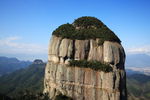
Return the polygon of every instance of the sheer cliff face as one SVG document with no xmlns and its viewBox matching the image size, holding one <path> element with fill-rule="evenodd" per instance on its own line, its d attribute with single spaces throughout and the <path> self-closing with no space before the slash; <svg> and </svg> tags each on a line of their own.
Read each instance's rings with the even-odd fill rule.
<svg viewBox="0 0 150 100">
<path fill-rule="evenodd" d="M 73 98 L 73 100 L 126 100 L 126 77 L 124 68 L 125 56 L 124 50 L 120 43 L 115 42 L 105 41 L 102 45 L 98 45 L 98 43 L 99 39 L 78 40 L 74 39 L 75 40 L 64 38 L 58 37 L 53 35 L 51 38 L 49 46 L 48 57 L 48 62 L 45 70 L 44 87 L 44 93 L 48 93 L 49 97 L 52 99 L 54 99 L 56 95 L 60 94 L 61 93 L 68 96 Z M 102 63 L 108 63 L 113 69 L 114 70 L 110 72 L 96 71 L 89 68 L 71 67 L 69 67 L 69 60 L 71 59 L 78 60 L 82 60 L 84 59 L 89 61 L 94 60 L 100 61 Z"/>
</svg>

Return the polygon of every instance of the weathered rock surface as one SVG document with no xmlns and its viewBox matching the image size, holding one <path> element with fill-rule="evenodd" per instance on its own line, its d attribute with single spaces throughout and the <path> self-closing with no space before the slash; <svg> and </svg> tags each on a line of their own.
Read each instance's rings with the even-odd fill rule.
<svg viewBox="0 0 150 100">
<path fill-rule="evenodd" d="M 93 40 L 90 40 L 90 49 L 89 53 L 88 60 L 96 60 L 102 62 L 103 62 L 103 46 L 98 46 L 98 45 L 97 41 Z"/>
<path fill-rule="evenodd" d="M 124 51 L 122 47 L 119 43 L 115 42 L 105 41 L 103 45 L 98 45 L 98 44 L 97 40 L 92 39 L 90 40 L 73 40 L 75 41 L 68 39 L 63 39 L 59 37 L 54 36 L 53 35 L 49 46 L 49 50 L 48 55 L 49 53 L 48 59 L 49 57 L 49 61 L 57 62 L 57 63 L 61 62 L 62 63 L 66 61 L 64 60 L 70 59 L 81 60 L 85 59 L 90 60 L 97 60 L 97 61 L 109 63 L 113 65 L 123 65 L 124 67 L 125 57 Z"/>
<path fill-rule="evenodd" d="M 44 93 L 48 93 L 50 98 L 54 100 L 55 96 L 61 93 L 65 95 L 69 96 L 73 98 L 73 100 L 127 100 L 126 93 L 126 76 L 124 68 L 125 56 L 124 50 L 120 43 L 115 42 L 105 41 L 102 45 L 98 45 L 98 43 L 97 39 L 85 40 L 72 40 L 64 38 L 65 39 L 59 38 L 61 37 L 52 36 L 52 38 L 50 42 L 48 56 L 48 62 L 45 70 L 44 89 Z M 106 73 L 102 71 L 96 71 L 89 68 L 71 67 L 69 67 L 68 62 L 70 59 L 81 60 L 85 59 L 88 60 L 95 60 L 99 61 L 103 63 L 108 63 L 113 69 L 113 71 L 111 72 Z"/>
</svg>

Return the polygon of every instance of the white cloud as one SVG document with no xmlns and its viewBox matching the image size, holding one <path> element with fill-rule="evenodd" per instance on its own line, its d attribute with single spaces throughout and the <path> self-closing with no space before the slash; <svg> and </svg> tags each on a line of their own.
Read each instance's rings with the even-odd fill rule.
<svg viewBox="0 0 150 100">
<path fill-rule="evenodd" d="M 150 45 L 145 45 L 147 46 L 143 46 L 131 48 L 126 50 L 127 53 L 130 54 L 146 54 L 150 55 Z"/>
<path fill-rule="evenodd" d="M 1 39 L 0 40 L 0 52 L 1 54 L 5 53 L 5 54 L 9 53 L 10 54 L 46 54 L 47 52 L 47 45 L 43 45 L 35 43 L 27 43 L 21 42 L 22 38 L 20 37 L 15 36 L 13 37 L 9 37 Z"/>
<path fill-rule="evenodd" d="M 21 39 L 22 38 L 16 36 L 14 37 L 9 37 L 2 39 L 0 39 L 0 46 L 4 46 L 17 47 L 18 44 L 13 42 L 13 41 Z"/>
</svg>

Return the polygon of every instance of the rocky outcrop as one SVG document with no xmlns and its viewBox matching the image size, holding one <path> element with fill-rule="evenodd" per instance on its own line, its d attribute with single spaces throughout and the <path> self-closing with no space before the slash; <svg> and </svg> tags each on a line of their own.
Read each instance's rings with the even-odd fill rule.
<svg viewBox="0 0 150 100">
<path fill-rule="evenodd" d="M 48 93 L 49 97 L 52 99 L 54 99 L 56 95 L 60 94 L 61 93 L 65 95 L 69 96 L 73 98 L 73 100 L 125 100 L 127 99 L 126 94 L 126 77 L 124 68 L 125 56 L 124 50 L 120 43 L 114 42 L 106 41 L 101 45 L 98 44 L 98 39 L 80 40 L 73 40 L 65 38 L 57 37 L 53 35 L 50 41 L 48 55 L 48 62 L 45 70 L 44 87 L 44 93 Z M 109 64 L 113 69 L 113 71 L 108 73 L 101 71 L 96 71 L 89 68 L 71 67 L 68 66 L 69 62 L 67 62 L 71 59 L 78 60 L 95 60 L 100 61 L 100 62 Z"/>
<path fill-rule="evenodd" d="M 89 53 L 88 60 L 96 60 L 102 62 L 103 62 L 103 46 L 99 46 L 97 42 L 99 41 L 95 40 L 90 40 L 90 49 Z"/>
<path fill-rule="evenodd" d="M 48 62 L 45 72 L 45 88 L 44 92 L 49 93 L 49 95 L 53 100 L 54 98 L 54 97 L 60 93 L 71 97 L 75 100 L 126 100 L 125 97 L 125 84 L 123 85 L 120 80 L 124 80 L 125 76 L 125 74 L 124 70 L 118 70 L 111 72 L 107 73 L 100 71 L 95 71 L 91 69 L 87 68 L 71 67 L 69 67 L 65 64 L 56 64 L 52 62 Z"/>
<path fill-rule="evenodd" d="M 80 60 L 86 59 L 87 60 L 96 60 L 102 62 L 109 63 L 113 65 L 124 65 L 122 66 L 117 66 L 121 68 L 124 66 L 125 59 L 125 55 L 124 51 L 122 47 L 119 43 L 115 42 L 106 41 L 102 44 L 104 45 L 98 45 L 98 43 L 97 39 L 83 40 L 74 40 L 63 38 L 65 39 L 59 38 L 61 37 L 52 36 L 51 42 L 50 42 L 48 55 L 48 60 L 57 63 L 63 63 L 71 59 Z"/>
<path fill-rule="evenodd" d="M 35 59 L 33 63 L 34 64 L 44 64 L 44 62 L 40 59 Z"/>
<path fill-rule="evenodd" d="M 124 50 L 121 45 L 115 42 L 116 43 L 112 42 L 105 41 L 103 46 L 104 50 L 103 48 L 104 53 L 103 51 L 104 57 L 104 62 L 109 63 L 118 67 L 124 69 L 125 55 Z"/>
</svg>

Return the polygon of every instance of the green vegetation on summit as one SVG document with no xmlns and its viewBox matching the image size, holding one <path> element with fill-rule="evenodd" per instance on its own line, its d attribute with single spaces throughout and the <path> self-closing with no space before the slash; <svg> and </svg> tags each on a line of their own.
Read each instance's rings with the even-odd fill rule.
<svg viewBox="0 0 150 100">
<path fill-rule="evenodd" d="M 88 29 L 89 28 L 95 28 L 93 29 L 97 28 L 101 28 L 104 24 L 98 19 L 94 17 L 89 17 L 85 16 L 87 17 L 81 17 L 75 20 L 73 24 L 75 27 L 79 27 Z"/>
<path fill-rule="evenodd" d="M 119 38 L 116 36 L 114 32 L 113 32 L 105 25 L 98 19 L 94 17 L 81 17 L 77 19 L 72 23 L 74 24 L 68 24 L 70 23 L 64 24 L 60 26 L 55 30 L 54 30 L 52 34 L 59 37 L 73 39 L 83 40 L 86 39 L 93 39 L 100 38 L 100 44 L 103 44 L 104 41 L 111 41 L 120 43 L 121 42 Z"/>
<path fill-rule="evenodd" d="M 64 38 L 73 38 L 74 35 L 75 37 L 75 28 L 72 24 L 66 23 L 68 24 L 64 24 L 60 26 L 54 31 L 53 30 L 53 35 L 60 36 Z"/>
</svg>

